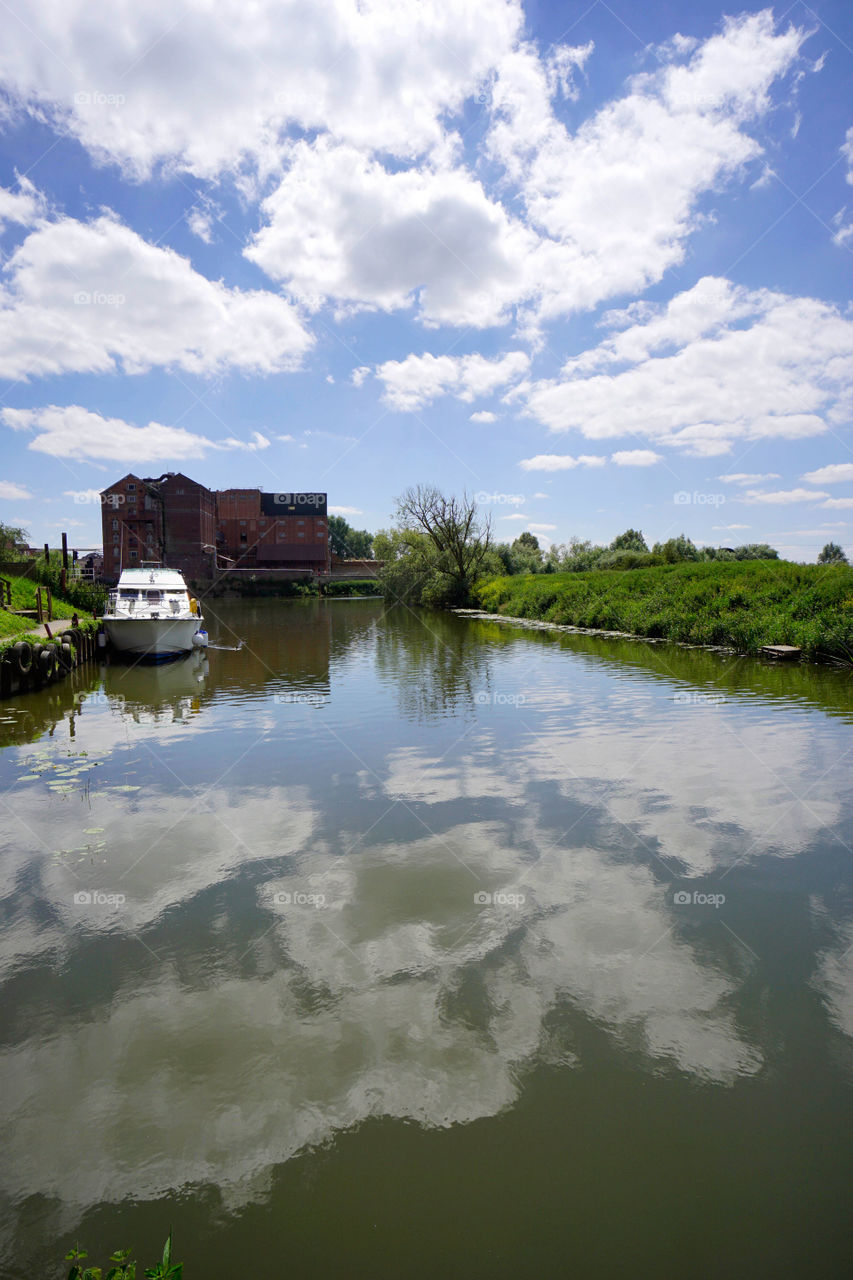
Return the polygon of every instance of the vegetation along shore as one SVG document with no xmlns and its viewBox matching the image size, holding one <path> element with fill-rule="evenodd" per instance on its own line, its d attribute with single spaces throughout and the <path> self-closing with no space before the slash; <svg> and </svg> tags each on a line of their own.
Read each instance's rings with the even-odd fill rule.
<svg viewBox="0 0 853 1280">
<path fill-rule="evenodd" d="M 740 652 L 755 653 L 768 644 L 801 646 L 805 658 L 853 661 L 853 568 L 845 565 L 804 565 L 775 560 L 685 563 L 614 572 L 610 569 L 587 572 L 489 577 L 475 584 L 472 603 L 486 612 L 589 628 L 604 629 L 687 643 L 730 647 Z"/>
</svg>

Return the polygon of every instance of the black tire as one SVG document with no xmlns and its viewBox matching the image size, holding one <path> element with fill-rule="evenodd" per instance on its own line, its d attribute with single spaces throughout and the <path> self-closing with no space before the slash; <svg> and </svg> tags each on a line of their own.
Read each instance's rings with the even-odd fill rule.
<svg viewBox="0 0 853 1280">
<path fill-rule="evenodd" d="M 38 671 L 44 683 L 48 683 L 55 678 L 57 665 L 56 647 L 53 645 L 47 645 L 42 647 L 37 659 Z"/>
<path fill-rule="evenodd" d="M 12 650 L 17 668 L 19 674 L 23 676 L 29 675 L 32 669 L 34 656 L 33 653 L 33 647 L 30 642 L 22 640 L 15 644 Z"/>
<path fill-rule="evenodd" d="M 60 667 L 65 671 L 70 671 L 75 665 L 74 651 L 72 649 L 70 644 L 63 642 L 57 648 L 57 656 Z"/>
</svg>

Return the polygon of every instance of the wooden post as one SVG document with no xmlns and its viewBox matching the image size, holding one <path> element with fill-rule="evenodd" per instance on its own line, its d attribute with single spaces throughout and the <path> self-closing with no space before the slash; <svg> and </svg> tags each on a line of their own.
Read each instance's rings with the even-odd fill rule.
<svg viewBox="0 0 853 1280">
<path fill-rule="evenodd" d="M 36 591 L 36 602 L 37 620 L 39 624 L 42 624 L 44 620 L 43 613 L 42 590 L 40 584 Z"/>
<path fill-rule="evenodd" d="M 47 609 L 48 621 L 52 620 L 52 593 L 49 585 L 46 585 Z"/>
<path fill-rule="evenodd" d="M 62 561 L 63 569 L 67 571 L 68 563 L 68 556 L 67 533 L 63 531 L 61 535 L 62 549 Z"/>
<path fill-rule="evenodd" d="M 50 553 L 49 544 L 45 542 L 44 547 L 44 554 L 45 564 L 49 563 Z"/>
</svg>

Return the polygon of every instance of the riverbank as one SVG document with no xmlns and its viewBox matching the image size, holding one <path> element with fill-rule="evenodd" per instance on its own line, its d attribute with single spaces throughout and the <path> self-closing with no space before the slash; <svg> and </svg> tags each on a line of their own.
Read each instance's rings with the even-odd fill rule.
<svg viewBox="0 0 853 1280">
<path fill-rule="evenodd" d="M 801 565 L 785 562 L 756 561 L 752 562 L 691 563 L 621 571 L 609 570 L 575 574 L 522 575 L 487 579 L 478 583 L 473 603 L 486 613 L 596 631 L 732 649 L 753 655 L 766 645 L 800 646 L 806 659 L 832 658 L 853 662 L 853 568 L 846 566 Z"/>
<path fill-rule="evenodd" d="M 39 624 L 36 618 L 23 616 L 3 607 L 0 611 L 0 643 L 11 638 L 19 638 L 38 633 Z M 36 598 L 40 583 L 28 577 L 7 576 L 6 580 L 10 583 L 11 593 L 11 610 L 36 611 Z M 74 604 L 53 594 L 51 604 L 52 619 L 48 621 L 53 630 L 53 622 L 72 618 L 75 613 L 81 612 Z"/>
</svg>

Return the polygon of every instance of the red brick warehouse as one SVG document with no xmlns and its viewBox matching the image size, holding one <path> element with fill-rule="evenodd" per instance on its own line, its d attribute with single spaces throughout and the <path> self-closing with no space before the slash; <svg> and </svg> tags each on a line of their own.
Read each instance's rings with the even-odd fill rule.
<svg viewBox="0 0 853 1280">
<path fill-rule="evenodd" d="M 141 565 L 143 561 L 160 561 L 194 579 L 213 577 L 215 560 L 220 569 L 329 573 L 330 557 L 326 493 L 264 493 L 259 489 L 233 489 L 214 492 L 183 474 L 169 472 L 157 478 L 142 478 L 130 473 L 101 492 L 105 579 L 116 581 L 123 569 Z"/>
</svg>

